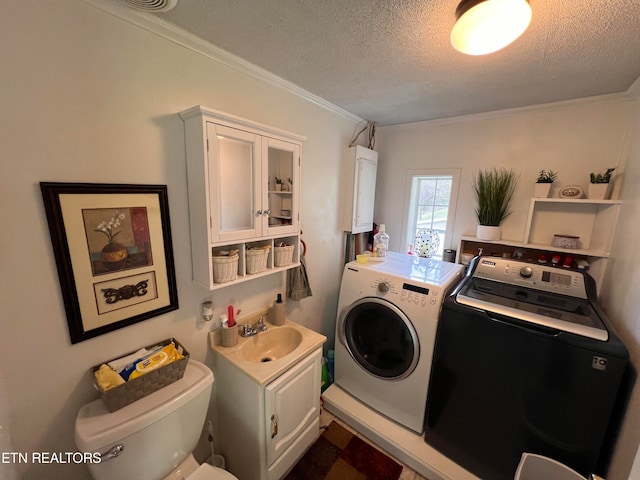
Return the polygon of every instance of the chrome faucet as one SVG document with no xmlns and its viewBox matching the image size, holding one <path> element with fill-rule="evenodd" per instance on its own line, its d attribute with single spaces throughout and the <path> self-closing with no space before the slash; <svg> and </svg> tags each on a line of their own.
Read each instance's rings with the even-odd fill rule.
<svg viewBox="0 0 640 480">
<path fill-rule="evenodd" d="M 240 330 L 240 335 L 243 337 L 248 337 L 253 336 L 263 331 L 267 331 L 267 327 L 264 323 L 264 315 L 262 315 L 257 322 L 253 325 L 246 324 L 242 324 L 242 328 Z"/>
<path fill-rule="evenodd" d="M 257 330 L 261 331 L 265 331 L 267 330 L 267 326 L 264 323 L 264 315 L 261 315 L 258 321 L 254 326 L 255 326 Z"/>
</svg>

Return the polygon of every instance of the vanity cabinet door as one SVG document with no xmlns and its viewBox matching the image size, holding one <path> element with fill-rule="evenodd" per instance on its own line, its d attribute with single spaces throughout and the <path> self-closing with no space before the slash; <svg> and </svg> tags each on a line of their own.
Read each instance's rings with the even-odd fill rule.
<svg viewBox="0 0 640 480">
<path fill-rule="evenodd" d="M 265 406 L 267 465 L 271 465 L 281 454 L 297 441 L 306 440 L 308 436 L 301 435 L 306 428 L 319 418 L 320 412 L 320 404 L 321 350 L 319 349 L 280 377 L 265 387 Z M 308 441 L 313 442 L 317 435 L 313 435 Z"/>
<path fill-rule="evenodd" d="M 262 183 L 261 144 L 260 136 L 241 130 L 207 122 L 207 132 L 209 163 L 208 177 L 212 215 L 210 220 L 211 238 L 213 242 L 224 242 L 259 237 L 262 233 L 263 217 L 261 207 L 263 200 L 261 190 Z"/>
</svg>

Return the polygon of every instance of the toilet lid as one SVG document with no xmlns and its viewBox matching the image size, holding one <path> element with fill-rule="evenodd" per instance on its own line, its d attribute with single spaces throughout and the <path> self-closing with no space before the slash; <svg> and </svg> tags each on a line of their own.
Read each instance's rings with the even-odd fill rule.
<svg viewBox="0 0 640 480">
<path fill-rule="evenodd" d="M 187 477 L 187 480 L 239 480 L 235 476 L 228 472 L 224 470 L 210 465 L 205 463 L 200 465 L 198 469 L 193 473 Z"/>
</svg>

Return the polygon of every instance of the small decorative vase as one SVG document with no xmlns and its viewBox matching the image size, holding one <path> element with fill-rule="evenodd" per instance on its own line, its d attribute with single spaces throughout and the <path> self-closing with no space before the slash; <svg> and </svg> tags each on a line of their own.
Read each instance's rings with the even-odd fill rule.
<svg viewBox="0 0 640 480">
<path fill-rule="evenodd" d="M 598 200 L 608 199 L 610 196 L 610 191 L 611 183 L 590 183 L 588 189 L 588 198 Z"/>
<path fill-rule="evenodd" d="M 101 250 L 101 259 L 106 269 L 113 271 L 123 268 L 126 263 L 128 255 L 127 248 L 117 242 L 111 241 Z"/>
<path fill-rule="evenodd" d="M 276 183 L 275 186 L 275 191 L 281 191 L 282 189 L 282 184 L 280 183 Z"/>
<path fill-rule="evenodd" d="M 532 195 L 536 198 L 547 198 L 549 195 L 552 183 L 535 183 L 534 186 L 534 195 Z"/>
<path fill-rule="evenodd" d="M 418 256 L 429 258 L 438 251 L 438 249 L 440 242 L 439 235 L 437 231 L 429 229 L 422 229 L 417 232 L 415 243 L 415 251 Z"/>
<path fill-rule="evenodd" d="M 481 240 L 494 241 L 500 240 L 501 236 L 501 226 L 496 226 L 478 225 L 477 230 L 476 237 Z"/>
</svg>

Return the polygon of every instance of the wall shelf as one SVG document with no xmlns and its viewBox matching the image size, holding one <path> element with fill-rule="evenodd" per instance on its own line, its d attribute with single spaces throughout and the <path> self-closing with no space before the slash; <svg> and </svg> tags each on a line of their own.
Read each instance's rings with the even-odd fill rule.
<svg viewBox="0 0 640 480">
<path fill-rule="evenodd" d="M 520 250 L 525 260 L 536 261 L 543 254 L 549 258 L 556 253 L 563 257 L 570 256 L 575 260 L 585 260 L 590 264 L 589 271 L 599 286 L 604 275 L 622 202 L 621 200 L 572 199 L 550 198 L 532 198 L 523 239 L 515 240 L 485 241 L 472 236 L 461 236 L 456 262 L 460 262 L 463 254 L 476 255 L 481 247 L 484 255 L 512 256 L 516 249 Z M 580 237 L 581 249 L 570 249 L 554 247 L 550 244 L 556 234 Z"/>
</svg>

